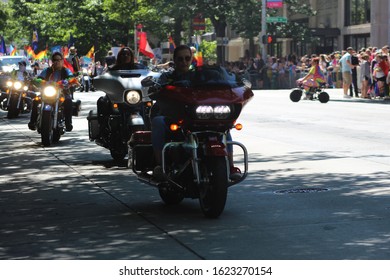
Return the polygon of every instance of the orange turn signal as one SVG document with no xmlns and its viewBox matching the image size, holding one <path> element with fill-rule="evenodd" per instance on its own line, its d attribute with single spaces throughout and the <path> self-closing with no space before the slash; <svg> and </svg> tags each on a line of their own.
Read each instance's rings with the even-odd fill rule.
<svg viewBox="0 0 390 280">
<path fill-rule="evenodd" d="M 65 98 L 64 97 L 60 97 L 60 101 L 63 102 L 65 101 Z"/>
<path fill-rule="evenodd" d="M 243 128 L 242 124 L 238 123 L 239 124 L 235 124 L 234 128 L 238 130 L 241 130 Z"/>
<path fill-rule="evenodd" d="M 172 131 L 176 131 L 181 127 L 177 124 L 171 124 L 170 126 L 170 130 Z"/>
<path fill-rule="evenodd" d="M 113 106 L 114 109 L 117 109 L 118 108 L 118 104 L 114 103 Z"/>
</svg>

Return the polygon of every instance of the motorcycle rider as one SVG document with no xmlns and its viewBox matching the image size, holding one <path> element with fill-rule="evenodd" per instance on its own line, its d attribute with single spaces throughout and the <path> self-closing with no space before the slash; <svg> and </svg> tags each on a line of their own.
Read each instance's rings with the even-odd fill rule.
<svg viewBox="0 0 390 280">
<path fill-rule="evenodd" d="M 75 76 L 82 75 L 82 70 L 80 64 L 80 60 L 77 54 L 77 49 L 73 46 L 72 45 L 69 49 L 69 53 L 66 59 L 71 66 L 72 64 L 73 70 L 73 72 Z M 70 91 L 73 99 L 73 95 L 76 89 L 74 88 L 76 87 L 72 87 L 71 86 Z"/>
<path fill-rule="evenodd" d="M 135 63 L 134 58 L 134 53 L 132 49 L 128 47 L 124 47 L 122 48 L 121 48 L 117 55 L 116 61 L 113 65 L 108 68 L 109 71 L 120 70 L 130 70 L 135 69 L 146 68 L 139 63 Z"/>
<path fill-rule="evenodd" d="M 69 54 L 66 59 L 72 65 L 73 69 L 73 73 L 77 74 L 81 70 L 79 58 L 77 54 L 77 51 L 75 47 L 73 46 L 71 46 L 69 50 Z"/>
<path fill-rule="evenodd" d="M 114 64 L 108 68 L 109 71 L 122 70 L 127 70 L 138 69 L 142 67 L 140 64 L 134 62 L 134 54 L 132 50 L 128 47 L 123 47 L 118 53 L 115 64 Z M 109 116 L 111 111 L 111 102 L 106 95 L 99 98 L 97 101 L 98 121 L 100 125 L 103 125 L 105 116 Z"/>
<path fill-rule="evenodd" d="M 16 71 L 16 69 L 11 72 L 10 77 L 15 80 L 22 81 L 28 80 L 28 79 L 32 77 L 30 73 L 26 70 L 27 65 L 26 61 L 19 61 L 18 63 L 18 67 L 19 67 Z M 0 95 L 0 104 L 6 97 L 7 99 L 7 95 Z M 28 104 L 30 108 L 30 106 L 32 104 Z M 33 96 L 30 97 L 33 98 Z"/>
<path fill-rule="evenodd" d="M 169 115 L 172 116 L 173 111 L 177 113 L 181 109 L 173 104 L 164 104 L 164 106 L 160 106 L 160 114 L 152 119 L 152 144 L 155 156 L 157 166 L 153 169 L 153 176 L 156 180 L 161 181 L 165 179 L 161 165 L 162 163 L 162 151 L 165 144 L 171 137 L 169 127 L 170 118 L 165 115 Z M 173 59 L 175 66 L 174 70 L 170 72 L 164 72 L 159 79 L 158 84 L 163 85 L 169 84 L 176 81 L 190 81 L 195 73 L 193 66 L 192 68 L 193 57 L 193 53 L 190 47 L 186 45 L 180 45 L 174 49 Z M 230 180 L 238 180 L 241 176 L 241 170 L 233 165 L 233 150 L 231 145 L 227 145 L 230 168 Z M 229 131 L 227 135 L 227 140 L 232 140 L 230 133 Z M 158 96 L 157 99 L 157 104 L 159 104 Z"/>
<path fill-rule="evenodd" d="M 37 85 L 42 80 L 56 82 L 63 80 L 67 80 L 74 77 L 72 73 L 68 68 L 64 67 L 64 59 L 62 53 L 58 52 L 54 52 L 51 57 L 52 63 L 51 67 L 48 67 L 43 70 L 36 79 Z M 64 108 L 64 112 L 65 120 L 66 131 L 72 131 L 73 127 L 72 122 L 72 112 L 73 108 L 72 99 L 70 92 L 65 93 L 65 100 L 63 104 Z M 28 124 L 29 129 L 34 130 L 36 129 L 36 123 L 38 115 L 38 101 L 34 100 L 31 113 L 30 121 Z"/>
</svg>

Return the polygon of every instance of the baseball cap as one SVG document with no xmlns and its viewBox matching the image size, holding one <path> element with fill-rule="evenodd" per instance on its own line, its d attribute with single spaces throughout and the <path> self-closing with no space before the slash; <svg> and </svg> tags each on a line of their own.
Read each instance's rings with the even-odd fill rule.
<svg viewBox="0 0 390 280">
<path fill-rule="evenodd" d="M 19 61 L 18 64 L 21 65 L 22 65 L 26 67 L 27 65 L 28 64 L 24 61 Z"/>
</svg>

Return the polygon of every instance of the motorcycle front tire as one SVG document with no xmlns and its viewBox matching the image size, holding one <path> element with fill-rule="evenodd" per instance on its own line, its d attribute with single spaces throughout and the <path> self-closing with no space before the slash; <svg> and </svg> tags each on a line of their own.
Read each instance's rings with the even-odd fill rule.
<svg viewBox="0 0 390 280">
<path fill-rule="evenodd" d="M 53 128 L 52 122 L 53 120 L 51 115 L 51 111 L 44 111 L 42 112 L 41 121 L 41 129 L 40 131 L 41 135 L 41 139 L 43 146 L 50 146 L 53 142 L 53 131 L 52 126 Z"/>
<path fill-rule="evenodd" d="M 127 154 L 127 150 L 126 152 L 122 151 L 119 151 L 112 149 L 111 148 L 110 153 L 112 158 L 116 161 L 120 161 L 124 160 L 124 159 Z"/>
<path fill-rule="evenodd" d="M 10 119 L 18 117 L 20 110 L 18 108 L 18 96 L 16 95 L 11 95 L 10 98 L 10 102 L 8 107 L 7 118 Z"/>
<path fill-rule="evenodd" d="M 218 218 L 223 211 L 226 203 L 227 197 L 228 184 L 227 159 L 226 157 L 214 157 L 207 160 L 206 170 L 202 170 L 207 174 L 203 174 L 203 176 L 207 175 L 209 180 L 205 180 L 200 187 L 199 194 L 199 200 L 202 212 L 208 218 Z"/>
</svg>

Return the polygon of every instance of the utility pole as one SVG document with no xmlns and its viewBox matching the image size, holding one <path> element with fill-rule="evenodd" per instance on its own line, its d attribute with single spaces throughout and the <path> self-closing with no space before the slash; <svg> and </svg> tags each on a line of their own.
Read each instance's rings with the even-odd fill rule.
<svg viewBox="0 0 390 280">
<path fill-rule="evenodd" d="M 264 37 L 267 33 L 266 13 L 266 4 L 267 0 L 262 0 L 262 20 L 261 35 L 259 39 L 263 46 L 262 51 L 262 57 L 265 63 L 267 62 L 267 44 L 264 44 L 262 41 L 263 35 Z"/>
</svg>

